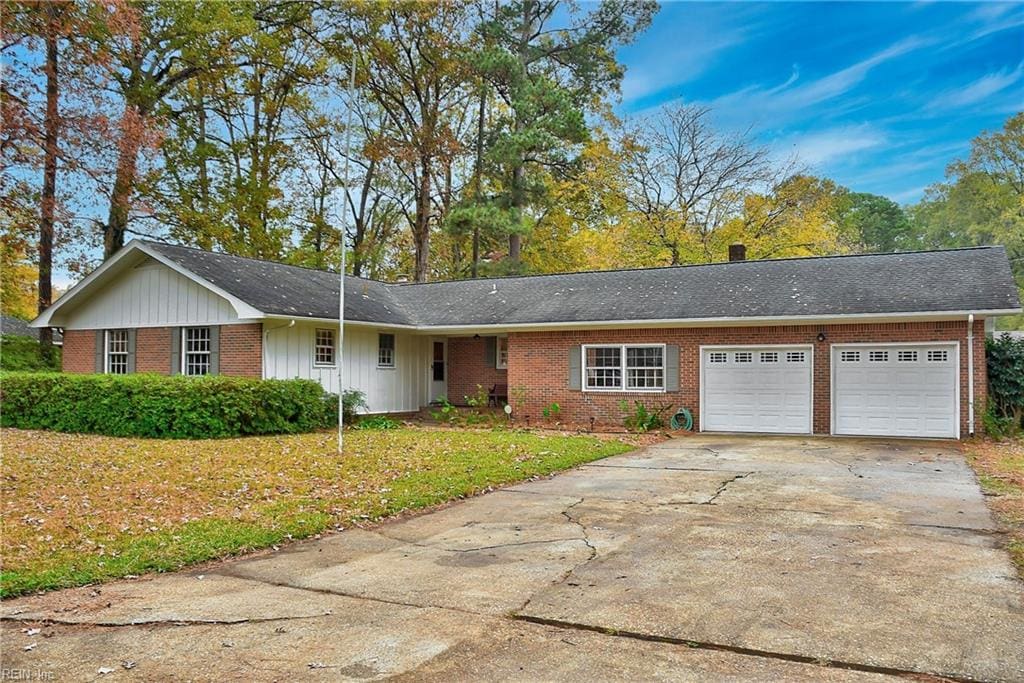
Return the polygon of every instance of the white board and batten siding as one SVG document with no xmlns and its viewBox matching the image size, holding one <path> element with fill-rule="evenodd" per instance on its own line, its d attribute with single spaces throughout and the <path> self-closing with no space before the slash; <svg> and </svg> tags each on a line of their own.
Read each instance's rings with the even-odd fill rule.
<svg viewBox="0 0 1024 683">
<path fill-rule="evenodd" d="M 74 329 L 102 329 L 229 324 L 240 321 L 232 304 L 224 298 L 169 268 L 151 259 L 147 259 L 130 269 L 67 313 L 66 327 Z"/>
<path fill-rule="evenodd" d="M 395 368 L 378 368 L 378 329 L 346 326 L 344 344 L 344 388 L 363 391 L 370 413 L 417 411 L 428 402 L 428 387 L 430 356 L 429 338 L 395 331 Z M 280 321 L 268 322 L 264 326 L 264 374 L 266 378 L 282 379 L 301 378 L 318 380 L 330 393 L 338 393 L 338 375 L 336 366 L 319 366 L 314 363 L 314 341 L 316 328 L 338 328 L 334 325 L 299 322 L 290 327 Z"/>
</svg>

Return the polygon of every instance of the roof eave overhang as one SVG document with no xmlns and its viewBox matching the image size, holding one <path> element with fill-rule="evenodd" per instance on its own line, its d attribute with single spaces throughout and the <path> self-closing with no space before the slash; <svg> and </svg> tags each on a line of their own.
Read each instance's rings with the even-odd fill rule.
<svg viewBox="0 0 1024 683">
<path fill-rule="evenodd" d="M 917 322 L 966 319 L 969 314 L 979 319 L 1022 313 L 1022 309 L 1018 308 L 945 311 L 930 311 L 828 315 L 768 316 L 748 316 L 672 319 L 652 319 L 585 321 L 568 321 L 537 323 L 508 323 L 449 325 L 409 325 L 353 320 L 345 320 L 347 326 L 398 330 L 421 334 L 452 335 L 486 333 L 555 331 L 560 330 L 654 328 L 774 326 L 788 325 Z M 317 318 L 298 316 L 268 315 L 267 318 L 338 324 L 337 318 Z"/>
</svg>

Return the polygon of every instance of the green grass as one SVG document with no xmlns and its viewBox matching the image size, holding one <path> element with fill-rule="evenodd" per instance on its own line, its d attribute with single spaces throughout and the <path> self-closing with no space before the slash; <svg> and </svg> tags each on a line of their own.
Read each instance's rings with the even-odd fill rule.
<svg viewBox="0 0 1024 683">
<path fill-rule="evenodd" d="M 330 529 L 368 523 L 409 510 L 423 508 L 630 450 L 626 443 L 589 437 L 502 430 L 403 429 L 347 431 L 345 456 L 337 457 L 332 433 L 199 441 L 134 439 L 3 429 L 4 462 L 0 594 L 7 597 L 33 591 L 74 586 L 149 572 L 172 571 L 193 564 L 307 537 Z"/>
</svg>

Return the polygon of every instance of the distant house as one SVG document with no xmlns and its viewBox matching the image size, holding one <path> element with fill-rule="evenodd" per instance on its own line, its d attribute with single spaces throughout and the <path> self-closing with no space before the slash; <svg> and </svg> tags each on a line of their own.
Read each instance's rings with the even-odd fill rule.
<svg viewBox="0 0 1024 683">
<path fill-rule="evenodd" d="M 0 335 L 4 335 L 19 336 L 33 338 L 38 340 L 40 335 L 40 330 L 32 327 L 29 322 L 13 316 L 5 315 L 0 315 Z M 60 330 L 53 330 L 53 343 L 58 346 L 62 344 L 62 336 Z"/>
<path fill-rule="evenodd" d="M 976 430 L 986 388 L 984 335 L 996 317 L 1022 310 L 1005 251 L 1001 246 L 930 252 L 750 261 L 737 248 L 734 262 L 706 265 L 394 285 L 351 277 L 346 280 L 343 384 L 365 392 L 371 412 L 413 411 L 444 396 L 459 404 L 480 388 L 506 387 L 515 416 L 539 418 L 545 406 L 557 401 L 564 422 L 620 422 L 624 401 L 691 409 L 702 431 L 942 437 L 955 438 Z M 334 393 L 338 387 L 337 274 L 136 239 L 84 279 L 32 324 L 65 329 L 64 370 L 70 372 L 219 374 L 274 378 L 313 378 Z"/>
</svg>

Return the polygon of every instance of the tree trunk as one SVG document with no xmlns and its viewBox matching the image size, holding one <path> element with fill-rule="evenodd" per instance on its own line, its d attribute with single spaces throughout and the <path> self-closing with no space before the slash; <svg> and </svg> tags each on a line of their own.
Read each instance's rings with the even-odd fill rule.
<svg viewBox="0 0 1024 683">
<path fill-rule="evenodd" d="M 474 184 L 475 201 L 479 205 L 482 195 L 482 171 L 486 108 L 487 98 L 486 81 L 481 77 L 481 85 L 478 118 L 478 125 L 476 145 L 476 162 Z M 471 275 L 473 279 L 478 277 L 480 250 L 480 228 L 478 222 L 474 222 L 472 241 L 472 256 Z"/>
<path fill-rule="evenodd" d="M 421 161 L 421 173 L 419 189 L 417 195 L 416 222 L 414 228 L 415 270 L 414 278 L 416 282 L 426 282 L 428 273 L 429 242 L 430 194 L 431 185 L 430 174 L 431 164 L 429 158 L 423 157 Z"/>
<path fill-rule="evenodd" d="M 137 168 L 137 158 L 141 143 L 140 141 L 142 117 L 132 105 L 126 105 L 125 119 L 127 127 L 122 136 L 115 179 L 111 199 L 107 223 L 104 229 L 104 259 L 111 258 L 124 244 Z M 135 130 L 137 122 L 139 129 Z"/>
<path fill-rule="evenodd" d="M 528 0 L 523 3 L 523 15 L 520 30 L 519 57 L 522 78 L 528 79 L 528 53 L 529 41 L 533 26 L 532 13 L 534 9 L 534 2 Z M 525 171 L 521 150 L 512 174 L 512 199 L 511 203 L 514 217 L 519 220 L 525 205 L 524 189 Z M 509 250 L 508 259 L 516 268 L 519 264 L 521 247 L 521 236 L 517 231 L 509 234 Z M 516 112 L 514 126 L 517 140 L 523 128 L 520 115 Z"/>
<path fill-rule="evenodd" d="M 44 166 L 38 250 L 39 261 L 38 286 L 38 312 L 44 312 L 52 303 L 52 261 L 54 233 L 59 122 L 58 57 L 58 30 L 60 7 L 55 4 L 49 4 L 46 11 L 47 21 L 45 44 L 46 48 L 46 105 L 44 143 Z M 40 330 L 40 355 L 47 362 L 53 357 L 52 329 L 47 327 Z"/>
</svg>

